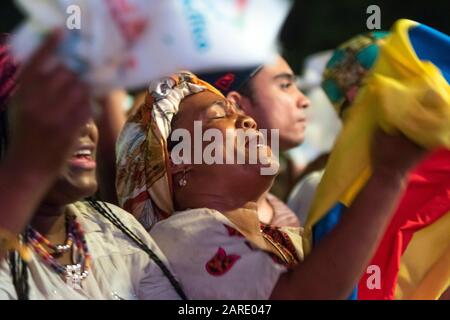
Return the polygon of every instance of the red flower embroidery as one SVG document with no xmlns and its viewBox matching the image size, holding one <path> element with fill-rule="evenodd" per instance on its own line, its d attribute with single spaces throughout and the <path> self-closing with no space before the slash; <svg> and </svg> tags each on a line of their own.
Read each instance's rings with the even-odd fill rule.
<svg viewBox="0 0 450 320">
<path fill-rule="evenodd" d="M 205 267 L 207 272 L 213 276 L 220 276 L 224 274 L 230 270 L 237 260 L 241 258 L 239 255 L 231 254 L 229 256 L 223 248 L 219 247 L 217 253 L 206 263 Z"/>
</svg>

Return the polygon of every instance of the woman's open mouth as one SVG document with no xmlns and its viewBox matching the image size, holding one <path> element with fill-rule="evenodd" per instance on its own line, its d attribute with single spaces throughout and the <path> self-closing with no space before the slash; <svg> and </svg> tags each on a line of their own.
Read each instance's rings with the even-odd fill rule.
<svg viewBox="0 0 450 320">
<path fill-rule="evenodd" d="M 75 151 L 69 161 L 70 166 L 82 169 L 91 170 L 96 168 L 96 164 L 95 160 L 93 156 L 94 147 L 90 146 L 81 146 Z"/>
</svg>

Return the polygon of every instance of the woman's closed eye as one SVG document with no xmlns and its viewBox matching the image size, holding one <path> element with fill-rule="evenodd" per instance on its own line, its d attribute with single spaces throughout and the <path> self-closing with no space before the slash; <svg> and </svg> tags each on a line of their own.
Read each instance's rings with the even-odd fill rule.
<svg viewBox="0 0 450 320">
<path fill-rule="evenodd" d="M 210 120 L 221 119 L 227 117 L 227 113 L 223 106 L 218 104 L 216 104 L 212 106 L 206 111 L 206 117 Z"/>
<path fill-rule="evenodd" d="M 212 112 L 208 114 L 208 119 L 212 120 L 225 118 L 228 115 L 223 111 L 221 112 Z"/>
<path fill-rule="evenodd" d="M 226 116 L 226 114 L 217 114 L 213 116 L 212 119 L 219 119 L 227 117 Z"/>
</svg>

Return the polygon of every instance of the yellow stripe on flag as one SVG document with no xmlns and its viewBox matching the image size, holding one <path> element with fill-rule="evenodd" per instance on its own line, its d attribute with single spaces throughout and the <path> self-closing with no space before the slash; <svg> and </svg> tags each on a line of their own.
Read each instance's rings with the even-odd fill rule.
<svg viewBox="0 0 450 320">
<path fill-rule="evenodd" d="M 400 261 L 400 269 L 398 275 L 397 286 L 395 292 L 395 299 L 438 299 L 443 292 L 449 287 L 450 283 L 450 211 L 432 224 L 416 232 L 410 242 Z"/>
</svg>

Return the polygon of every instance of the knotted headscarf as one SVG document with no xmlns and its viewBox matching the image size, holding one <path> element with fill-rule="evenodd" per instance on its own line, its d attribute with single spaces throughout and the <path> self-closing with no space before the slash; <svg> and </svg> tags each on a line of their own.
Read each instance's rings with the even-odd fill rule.
<svg viewBox="0 0 450 320">
<path fill-rule="evenodd" d="M 354 97 L 361 86 L 364 78 L 369 72 L 374 65 L 380 50 L 380 46 L 386 41 L 384 40 L 389 33 L 384 31 L 377 31 L 355 36 L 338 47 L 333 53 L 325 68 L 323 75 L 322 87 L 340 117 L 342 117 L 344 112 L 351 104 L 352 96 Z"/>
<path fill-rule="evenodd" d="M 144 104 L 132 113 L 125 126 L 118 140 L 117 151 L 117 190 L 120 205 L 126 210 L 132 213 L 144 226 L 148 230 L 157 222 L 168 217 L 174 213 L 172 181 L 170 171 L 169 152 L 167 142 L 172 130 L 171 123 L 174 116 L 179 111 L 179 106 L 183 99 L 191 95 L 207 90 L 223 97 L 217 89 L 188 72 L 182 72 L 167 78 L 152 82 L 149 87 Z M 280 244 L 275 246 L 267 239 L 271 233 L 281 234 L 269 226 L 262 229 L 255 210 L 241 208 L 223 214 L 233 226 L 257 248 L 274 254 L 281 258 L 287 265 L 295 264 L 303 257 L 301 241 L 300 230 L 291 233 L 288 240 L 298 244 L 290 250 Z M 198 210 L 202 211 L 215 211 L 206 207 Z"/>
<path fill-rule="evenodd" d="M 169 170 L 169 154 L 167 142 L 172 130 L 171 123 L 174 116 L 178 112 L 181 101 L 188 96 L 207 90 L 223 97 L 221 93 L 211 85 L 189 72 L 179 72 L 169 77 L 154 81 L 150 83 L 144 104 L 137 109 L 133 111 L 126 123 L 118 139 L 117 146 L 117 176 L 116 185 L 120 205 L 126 210 L 136 216 L 143 225 L 148 229 L 156 222 L 171 215 L 174 211 L 173 200 L 172 179 Z"/>
</svg>

